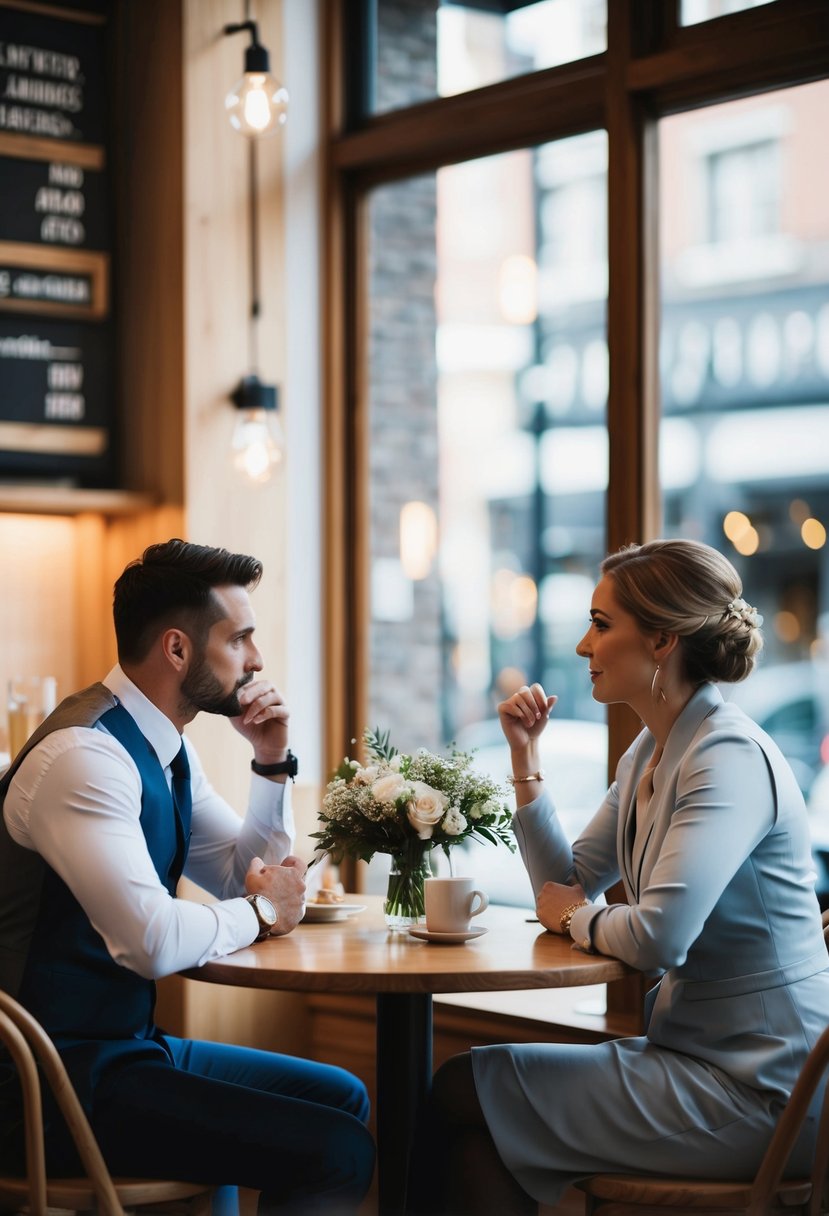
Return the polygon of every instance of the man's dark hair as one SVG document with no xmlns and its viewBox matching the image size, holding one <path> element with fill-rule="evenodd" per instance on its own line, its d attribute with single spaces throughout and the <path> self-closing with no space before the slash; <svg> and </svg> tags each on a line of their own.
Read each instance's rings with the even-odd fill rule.
<svg viewBox="0 0 829 1216">
<path fill-rule="evenodd" d="M 224 549 L 189 543 L 177 538 L 147 547 L 141 557 L 128 565 L 115 583 L 113 611 L 119 661 L 138 662 L 145 658 L 158 634 L 166 628 L 179 627 L 197 644 L 204 645 L 211 626 L 223 615 L 212 589 L 220 586 L 235 585 L 251 589 L 260 581 L 263 565 L 255 558 L 241 554 L 233 554 Z"/>
</svg>

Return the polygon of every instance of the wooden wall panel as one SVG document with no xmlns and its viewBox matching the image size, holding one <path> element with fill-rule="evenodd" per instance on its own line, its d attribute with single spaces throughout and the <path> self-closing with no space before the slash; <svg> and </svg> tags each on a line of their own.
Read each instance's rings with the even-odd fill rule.
<svg viewBox="0 0 829 1216">
<path fill-rule="evenodd" d="M 248 142 L 231 128 L 224 111 L 224 95 L 242 73 L 247 35 L 222 36 L 223 25 L 241 19 L 239 0 L 184 0 L 185 226 L 186 384 L 186 497 L 188 539 L 253 554 L 264 562 L 264 579 L 252 598 L 257 620 L 257 641 L 269 673 L 279 687 L 285 668 L 285 563 L 284 482 L 279 473 L 265 485 L 250 483 L 231 467 L 230 447 L 236 412 L 228 399 L 242 377 L 255 370 L 268 383 L 280 385 L 284 374 L 284 269 L 282 220 L 281 147 L 279 134 L 258 144 L 259 220 L 262 313 L 255 329 L 251 329 L 250 226 L 248 183 Z M 211 757 L 210 779 L 234 806 L 246 805 L 249 776 L 249 747 L 225 725 L 204 715 L 187 730 L 203 754 Z M 281 0 L 265 0 L 255 9 L 261 41 L 270 51 L 272 72 L 279 78 L 281 70 Z"/>
<path fill-rule="evenodd" d="M 183 500 L 184 302 L 182 67 L 182 21 L 180 0 L 118 0 L 116 23 L 119 51 L 116 68 L 120 89 L 116 104 L 117 125 L 113 157 L 117 183 L 115 280 L 119 338 L 118 381 L 122 477 L 125 488 L 152 491 L 161 502 L 181 505 Z"/>
<path fill-rule="evenodd" d="M 264 562 L 264 578 L 252 597 L 257 623 L 256 639 L 267 671 L 279 687 L 285 670 L 286 636 L 284 600 L 286 596 L 284 482 L 279 474 L 263 486 L 248 482 L 232 468 L 229 448 L 236 414 L 228 398 L 243 376 L 256 371 L 266 383 L 282 385 L 285 366 L 284 311 L 284 251 L 281 136 L 277 134 L 257 145 L 261 317 L 251 328 L 250 221 L 248 185 L 249 142 L 231 129 L 224 110 L 224 95 L 242 74 L 247 35 L 223 36 L 223 25 L 243 19 L 241 0 L 182 0 L 184 243 L 184 407 L 185 497 L 188 539 L 253 554 Z M 302 997 L 187 983 L 181 998 L 187 1033 L 289 1051 L 304 1051 L 305 1035 Z M 203 756 L 211 783 L 235 807 L 243 811 L 248 799 L 250 747 L 221 719 L 202 714 L 186 731 Z M 255 13 L 261 41 L 270 51 L 272 74 L 281 78 L 281 0 L 258 0 Z"/>
<path fill-rule="evenodd" d="M 76 679 L 76 640 L 78 631 L 76 609 L 73 594 L 76 539 L 73 521 L 62 517 L 0 515 L 0 573 L 3 577 L 0 598 L 0 751 L 5 751 L 7 743 L 6 696 L 8 678 L 18 675 L 54 675 L 58 682 L 58 696 L 71 691 Z"/>
</svg>

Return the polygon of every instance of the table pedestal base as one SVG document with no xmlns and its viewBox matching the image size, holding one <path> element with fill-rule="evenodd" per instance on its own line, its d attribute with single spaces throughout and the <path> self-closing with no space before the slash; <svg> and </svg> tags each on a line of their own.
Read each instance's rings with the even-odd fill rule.
<svg viewBox="0 0 829 1216">
<path fill-rule="evenodd" d="M 402 1216 L 405 1210 L 409 1158 L 416 1122 L 430 1090 L 432 1073 L 432 999 L 430 994 L 412 993 L 399 994 L 378 993 L 377 998 L 377 1115 L 379 1216 Z"/>
</svg>

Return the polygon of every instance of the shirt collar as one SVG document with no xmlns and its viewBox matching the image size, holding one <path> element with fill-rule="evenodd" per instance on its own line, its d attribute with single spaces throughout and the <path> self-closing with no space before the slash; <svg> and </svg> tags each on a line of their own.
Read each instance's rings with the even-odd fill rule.
<svg viewBox="0 0 829 1216">
<path fill-rule="evenodd" d="M 102 681 L 118 699 L 137 724 L 141 732 L 152 746 L 162 767 L 166 769 L 180 750 L 183 738 L 174 724 L 125 674 L 120 665 L 116 665 Z"/>
</svg>

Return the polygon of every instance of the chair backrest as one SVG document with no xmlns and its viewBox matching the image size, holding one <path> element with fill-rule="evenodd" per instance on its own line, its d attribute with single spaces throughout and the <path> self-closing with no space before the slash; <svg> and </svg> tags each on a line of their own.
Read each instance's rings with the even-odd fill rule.
<svg viewBox="0 0 829 1216">
<path fill-rule="evenodd" d="M 22 1092 L 26 1141 L 26 1162 L 30 1212 L 45 1212 L 47 1191 L 39 1064 L 54 1094 L 73 1139 L 97 1200 L 97 1211 L 104 1216 L 124 1216 L 124 1210 L 94 1135 L 64 1066 L 50 1038 L 33 1016 L 5 992 L 0 991 L 0 1039 L 7 1047 L 17 1068 Z"/>
<path fill-rule="evenodd" d="M 770 1142 L 752 1187 L 750 1213 L 763 1213 L 771 1210 L 774 1197 L 814 1097 L 829 1067 L 829 1027 L 822 1034 L 807 1058 Z M 824 1091 L 811 1174 L 812 1192 L 808 1211 L 810 1216 L 818 1216 L 823 1209 L 822 1198 L 826 1192 L 827 1172 L 829 1165 L 829 1085 Z"/>
</svg>

